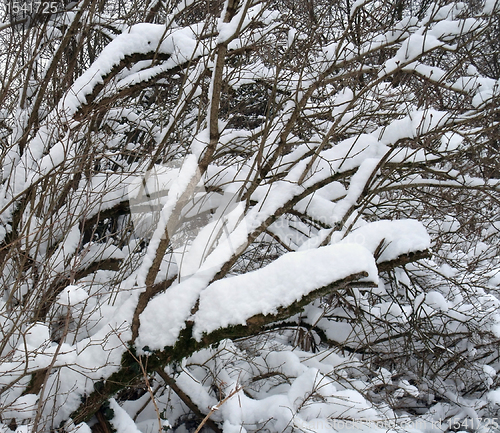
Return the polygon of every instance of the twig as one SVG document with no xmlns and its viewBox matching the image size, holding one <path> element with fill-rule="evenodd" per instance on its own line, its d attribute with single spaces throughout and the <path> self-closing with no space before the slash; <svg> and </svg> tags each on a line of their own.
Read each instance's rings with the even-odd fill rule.
<svg viewBox="0 0 500 433">
<path fill-rule="evenodd" d="M 211 415 L 216 411 L 229 399 L 239 392 L 242 388 L 241 386 L 237 386 L 233 391 L 215 406 L 211 408 L 210 412 L 207 414 L 198 427 L 195 431 L 194 433 L 199 433 L 199 432 L 204 425 L 204 424 L 208 422 Z"/>
<path fill-rule="evenodd" d="M 145 383 L 147 387 L 152 402 L 156 413 L 159 427 L 159 433 L 163 432 L 163 427 L 159 409 L 152 389 L 149 381 L 147 371 L 143 364 L 141 359 L 136 357 L 125 344 L 121 338 L 119 333 L 117 334 L 118 338 L 127 349 L 127 350 L 132 357 L 137 363 L 139 365 L 144 378 Z"/>
<path fill-rule="evenodd" d="M 173 378 L 168 375 L 162 368 L 158 368 L 156 371 L 165 382 L 177 395 L 186 405 L 198 418 L 202 419 L 201 425 L 205 424 L 216 433 L 222 433 L 222 432 L 214 421 L 210 420 L 208 415 L 206 416 L 202 413 L 198 407 L 193 403 L 189 396 L 182 391 Z"/>
</svg>

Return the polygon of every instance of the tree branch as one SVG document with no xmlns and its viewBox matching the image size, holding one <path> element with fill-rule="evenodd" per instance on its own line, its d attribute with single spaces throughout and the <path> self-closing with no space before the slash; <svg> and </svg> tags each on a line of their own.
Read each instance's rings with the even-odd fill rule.
<svg viewBox="0 0 500 433">
<path fill-rule="evenodd" d="M 178 386 L 174 379 L 167 374 L 163 369 L 159 368 L 156 371 L 165 382 L 178 396 L 186 405 L 201 421 L 205 419 L 206 415 L 200 411 L 200 409 L 196 406 L 188 395 L 184 393 L 182 389 Z M 216 433 L 222 433 L 216 423 L 210 419 L 208 419 L 204 422 Z"/>
</svg>

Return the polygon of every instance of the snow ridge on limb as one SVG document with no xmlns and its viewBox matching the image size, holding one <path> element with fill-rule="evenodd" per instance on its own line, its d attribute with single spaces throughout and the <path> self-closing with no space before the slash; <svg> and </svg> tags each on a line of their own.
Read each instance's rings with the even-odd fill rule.
<svg viewBox="0 0 500 433">
<path fill-rule="evenodd" d="M 91 110 L 98 108 L 98 96 L 104 92 L 103 98 L 109 98 L 123 88 L 147 82 L 164 73 L 201 56 L 204 52 L 196 40 L 196 35 L 191 28 L 169 30 L 163 25 L 141 23 L 131 27 L 108 44 L 93 63 L 73 84 L 60 99 L 59 103 L 46 117 L 34 137 L 27 142 L 22 157 L 11 157 L 17 163 L 11 168 L 13 183 L 4 185 L 0 191 L 2 198 L 2 204 L 9 203 L 5 207 L 12 215 L 20 195 L 60 166 L 65 166 L 68 172 L 75 159 L 72 155 L 78 154 L 78 141 L 74 137 L 81 127 L 80 123 Z M 163 61 L 160 66 L 136 72 L 127 70 L 126 66 L 144 60 L 150 60 L 155 58 Z M 128 71 L 121 74 L 119 85 L 110 90 L 108 84 L 123 71 Z M 4 217 L 4 224 L 9 221 Z"/>
<path fill-rule="evenodd" d="M 286 308 L 318 289 L 355 274 L 364 273 L 367 279 L 362 282 L 378 283 L 378 273 L 373 254 L 377 254 L 378 263 L 387 265 L 390 261 L 396 267 L 398 258 L 406 259 L 406 263 L 427 256 L 431 241 L 424 227 L 417 221 L 380 221 L 359 228 L 339 243 L 326 247 L 285 254 L 267 267 L 245 274 L 226 278 L 206 285 L 211 277 L 201 272 L 160 294 L 146 308 L 143 313 L 148 320 L 143 319 L 136 345 L 138 349 L 144 346 L 157 350 L 174 345 L 187 320 L 194 322 L 193 335 L 199 341 L 203 333 L 209 333 L 219 328 L 246 323 L 247 319 L 259 313 L 266 315 L 276 313 L 278 308 Z M 198 311 L 189 319 L 190 312 L 199 297 Z"/>
<path fill-rule="evenodd" d="M 343 244 L 305 251 L 285 254 L 266 267 L 246 274 L 217 281 L 208 286 L 200 295 L 199 308 L 191 320 L 194 322 L 193 337 L 199 341 L 204 333 L 209 333 L 219 328 L 234 325 L 245 325 L 249 318 L 258 314 L 276 314 L 279 308 L 286 308 L 316 290 L 356 274 L 367 276 L 363 281 L 377 284 L 378 274 L 373 256 L 366 248 L 355 244 Z"/>
<path fill-rule="evenodd" d="M 209 333 L 208 329 L 218 326 L 217 319 L 210 318 L 211 314 L 204 308 L 212 302 L 207 298 L 203 303 L 203 310 L 200 316 L 194 315 L 194 323 L 190 320 L 180 328 L 176 338 L 164 327 L 160 328 L 168 335 L 154 334 L 164 342 L 173 341 L 174 346 L 159 347 L 158 341 L 151 341 L 146 332 L 146 323 L 141 324 L 141 332 L 136 342 L 136 352 L 147 356 L 147 371 L 154 371 L 174 361 L 179 361 L 204 348 L 228 338 L 235 338 L 256 335 L 263 331 L 269 324 L 289 318 L 315 299 L 343 288 L 374 287 L 378 279 L 378 273 L 373 256 L 368 250 L 361 246 L 353 244 L 341 245 L 337 245 L 299 253 L 294 253 L 288 257 L 284 256 L 280 266 L 282 272 L 289 272 L 294 268 L 287 267 L 288 264 L 300 267 L 299 257 L 310 257 L 305 263 L 311 265 L 315 258 L 321 257 L 327 262 L 331 259 L 340 259 L 344 265 L 345 253 L 351 260 L 345 268 L 339 267 L 321 268 L 321 274 L 318 281 L 326 281 L 335 276 L 340 279 L 312 289 L 302 291 L 302 295 L 295 293 L 289 294 L 290 298 L 295 297 L 287 307 L 281 307 L 282 299 L 274 299 L 272 294 L 267 295 L 268 306 L 275 305 L 265 314 L 259 313 L 251 315 L 251 309 L 247 310 L 246 324 L 241 326 L 242 316 L 231 318 L 231 310 L 223 319 L 227 326 L 216 328 Z M 133 368 L 138 359 L 124 351 L 120 368 L 107 379 L 99 390 L 87 396 L 85 403 L 72 413 L 71 417 L 75 423 L 86 421 L 107 398 L 141 376 L 138 368 Z M 182 287 L 182 283 L 170 288 L 148 305 L 148 310 L 152 304 L 161 306 L 156 312 L 157 317 L 151 317 L 149 323 L 154 323 L 157 328 L 166 321 L 173 325 L 170 316 L 176 312 L 177 305 L 165 305 L 160 299 L 178 287 Z M 428 251 L 415 251 L 415 253 L 401 256 L 402 263 L 393 262 L 394 266 L 413 262 L 428 256 Z M 244 283 L 262 282 L 261 278 L 268 272 L 264 269 L 249 274 Z M 248 300 L 247 296 L 250 292 L 236 290 L 235 302 L 240 308 Z M 227 287 L 224 279 L 213 284 L 213 291 Z M 227 278 L 231 284 L 227 289 L 232 292 L 233 286 L 232 281 L 238 277 Z M 197 319 L 201 325 L 194 329 Z M 147 342 L 153 347 L 139 345 Z M 363 269 L 359 272 L 351 273 L 345 272 Z M 287 286 L 283 286 L 283 290 L 287 292 Z M 198 335 L 194 339 L 193 331 Z M 194 286 L 193 277 L 190 285 Z M 219 303 L 217 311 L 221 310 Z M 192 301 L 195 297 L 191 294 Z"/>
<path fill-rule="evenodd" d="M 145 317 L 159 317 L 168 309 L 171 313 L 162 321 L 153 320 L 143 321 L 136 344 L 138 348 L 145 346 L 157 350 L 167 346 L 173 346 L 188 319 L 194 322 L 193 336 L 199 341 L 202 333 L 209 333 L 219 328 L 234 325 L 245 324 L 246 320 L 259 313 L 266 315 L 276 313 L 278 308 L 290 306 L 315 290 L 356 274 L 366 275 L 370 281 L 376 283 L 378 278 L 373 256 L 362 246 L 349 244 L 332 246 L 309 251 L 286 254 L 273 263 L 262 269 L 246 274 L 219 280 L 207 286 L 201 275 L 196 275 L 156 297 L 154 302 L 150 303 L 144 312 Z M 199 310 L 189 319 L 190 311 L 199 295 Z M 213 310 L 214 305 L 220 306 Z"/>
</svg>

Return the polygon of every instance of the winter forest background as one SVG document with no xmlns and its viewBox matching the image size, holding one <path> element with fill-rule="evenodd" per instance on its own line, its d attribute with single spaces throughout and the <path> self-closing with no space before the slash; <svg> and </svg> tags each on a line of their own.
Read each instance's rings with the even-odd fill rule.
<svg viewBox="0 0 500 433">
<path fill-rule="evenodd" d="M 0 45 L 0 432 L 148 433 L 153 432 L 319 432 L 350 431 L 495 432 L 500 424 L 500 167 L 497 159 L 500 143 L 500 0 L 444 0 L 84 0 L 49 4 L 50 11 L 10 0 L 1 4 Z"/>
</svg>

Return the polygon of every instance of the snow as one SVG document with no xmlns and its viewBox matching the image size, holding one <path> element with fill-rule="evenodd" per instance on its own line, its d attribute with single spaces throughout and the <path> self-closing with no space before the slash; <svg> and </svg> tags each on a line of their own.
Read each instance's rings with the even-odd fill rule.
<svg viewBox="0 0 500 433">
<path fill-rule="evenodd" d="M 218 402 L 216 398 L 208 392 L 206 388 L 203 383 L 185 371 L 183 371 L 175 379 L 177 384 L 191 399 L 198 407 L 203 408 L 209 408 L 215 406 Z"/>
<path fill-rule="evenodd" d="M 80 423 L 73 429 L 69 429 L 67 430 L 71 433 L 92 433 L 92 431 L 90 427 L 89 427 L 87 423 Z"/>
<path fill-rule="evenodd" d="M 378 263 L 393 260 L 404 254 L 417 251 L 423 251 L 430 248 L 430 238 L 424 226 L 419 221 L 413 220 L 382 220 L 377 222 L 369 223 L 360 227 L 346 236 L 340 243 L 357 243 L 367 248 L 370 252 L 374 253 L 381 243 L 383 243 L 380 255 L 377 260 Z"/>
<path fill-rule="evenodd" d="M 150 268 L 156 255 L 156 252 L 161 240 L 165 235 L 168 229 L 170 231 L 169 236 L 171 236 L 176 227 L 168 227 L 172 213 L 180 197 L 187 192 L 188 188 L 196 178 L 201 178 L 198 167 L 198 161 L 196 156 L 192 154 L 186 157 L 179 172 L 177 177 L 169 189 L 167 199 L 161 211 L 159 221 L 148 246 L 147 252 L 144 258 L 140 269 L 137 274 L 137 281 L 138 285 L 144 287 L 146 278 Z"/>
<path fill-rule="evenodd" d="M 477 19 L 473 18 L 469 18 L 461 20 L 446 20 L 440 21 L 434 24 L 431 29 L 428 33 L 439 39 L 444 40 L 453 39 L 458 36 L 470 32 L 476 28 L 480 27 L 481 23 Z"/>
<path fill-rule="evenodd" d="M 245 0 L 245 2 L 239 6 L 239 10 L 237 14 L 227 23 L 220 20 L 218 27 L 219 36 L 217 40 L 218 44 L 226 43 L 233 37 L 237 35 L 238 31 L 238 27 L 243 26 L 243 22 L 247 20 L 247 24 L 251 22 L 253 17 L 252 10 L 247 10 L 248 6 L 249 0 Z M 225 14 L 227 9 L 227 1 L 222 13 Z M 260 11 L 260 7 L 251 9 L 255 10 Z M 246 16 L 245 12 L 250 13 L 250 16 Z"/>
<path fill-rule="evenodd" d="M 398 70 L 399 68 L 407 65 L 418 59 L 422 54 L 433 50 L 446 44 L 433 35 L 427 34 L 424 36 L 417 34 L 413 34 L 404 41 L 394 57 L 386 61 L 384 69 L 380 71 L 379 76 L 381 76 L 392 73 Z"/>
<path fill-rule="evenodd" d="M 365 4 L 369 3 L 369 0 L 355 0 L 355 2 L 351 5 L 350 12 L 350 17 L 352 18 L 355 13 L 358 9 L 363 7 Z"/>
<path fill-rule="evenodd" d="M 207 285 L 210 280 L 211 276 L 204 278 L 198 274 L 173 286 L 150 302 L 144 311 L 141 316 L 141 324 L 138 337 L 136 341 L 136 348 L 139 352 L 143 347 L 148 346 L 151 350 L 160 349 L 166 346 L 173 346 L 191 313 L 191 309 L 195 304 L 199 294 L 203 288 Z"/>
<path fill-rule="evenodd" d="M 106 173 L 97 173 L 86 183 L 79 188 L 76 194 L 79 197 L 85 197 L 85 214 L 86 218 L 90 218 L 103 211 L 109 209 L 127 199 L 129 185 L 135 181 L 137 176 L 134 174 Z"/>
<path fill-rule="evenodd" d="M 379 308 L 380 316 L 383 316 L 390 315 L 394 317 L 401 317 L 403 313 L 403 311 L 401 307 L 396 303 L 392 301 L 387 301 L 389 302 L 380 303 L 374 308 Z"/>
<path fill-rule="evenodd" d="M 126 411 L 120 407 L 114 398 L 109 399 L 109 406 L 112 411 L 113 409 L 114 415 L 110 422 L 110 423 L 117 433 L 142 433 L 136 426 L 136 425 L 132 418 L 128 415 Z"/>
<path fill-rule="evenodd" d="M 338 222 L 342 221 L 344 217 L 350 208 L 355 205 L 366 187 L 368 186 L 368 182 L 376 170 L 377 166 L 380 162 L 380 158 L 366 158 L 360 165 L 356 173 L 352 176 L 348 191 L 345 198 L 337 202 L 333 211 L 332 220 Z"/>
<path fill-rule="evenodd" d="M 304 364 L 300 362 L 300 360 L 296 354 L 289 351 L 276 352 L 272 351 L 266 356 L 265 361 L 266 365 L 272 370 L 278 370 L 284 374 L 291 377 L 297 377 L 307 371 L 307 369 Z"/>
<path fill-rule="evenodd" d="M 37 407 L 38 395 L 34 394 L 26 394 L 26 395 L 18 397 L 13 405 L 9 406 L 4 410 L 2 412 L 2 418 L 6 420 L 8 419 L 27 420 L 32 420 L 35 415 Z"/>
<path fill-rule="evenodd" d="M 209 333 L 221 327 L 243 324 L 251 317 L 258 314 L 277 314 L 279 307 L 286 307 L 299 300 L 311 292 L 355 273 L 367 272 L 371 281 L 378 281 L 377 271 L 371 254 L 365 249 L 356 245 L 345 244 L 286 254 L 265 268 L 239 276 L 229 278 L 213 283 L 200 294 L 199 308 L 193 317 L 194 324 L 193 335 L 199 340 L 203 333 Z"/>
<path fill-rule="evenodd" d="M 194 33 L 188 28 L 169 30 L 163 25 L 141 23 L 133 26 L 127 31 L 121 34 L 105 47 L 95 62 L 75 82 L 59 107 L 60 112 L 70 116 L 74 114 L 80 106 L 87 103 L 87 98 L 93 91 L 96 86 L 103 83 L 106 76 L 124 59 L 128 56 L 138 53 L 146 54 L 152 52 L 163 54 L 171 54 L 176 61 L 169 62 L 171 68 L 176 66 L 176 64 L 199 55 Z"/>
<path fill-rule="evenodd" d="M 495 84 L 494 88 L 488 88 L 482 89 L 473 97 L 472 104 L 475 108 L 478 108 L 490 102 L 493 98 L 499 94 L 499 90 L 498 92 L 499 87 L 498 83 L 496 84 Z"/>
<path fill-rule="evenodd" d="M 430 132 L 435 129 L 445 125 L 450 116 L 447 112 L 430 109 L 428 110 L 418 110 L 411 112 L 403 118 L 392 122 L 390 125 L 381 129 L 380 138 L 381 142 L 388 145 L 395 144 L 400 140 L 406 138 L 413 138 Z M 393 156 L 390 161 L 397 162 L 408 160 L 410 155 L 425 155 L 422 149 L 415 150 L 410 149 L 401 150 Z M 427 157 L 413 157 L 414 162 L 425 161 Z"/>
<path fill-rule="evenodd" d="M 452 152 L 460 148 L 463 142 L 463 137 L 460 135 L 456 133 L 448 133 L 450 132 L 443 134 L 443 135 L 441 139 L 441 143 L 440 151 L 451 152 Z"/>
<path fill-rule="evenodd" d="M 500 405 L 500 389 L 494 389 L 496 390 L 492 390 L 487 393 L 487 399 L 492 403 L 497 404 L 495 405 Z"/>
<path fill-rule="evenodd" d="M 49 330 L 48 326 L 42 323 L 36 323 L 29 328 L 26 332 L 25 336 L 26 344 L 32 348 L 36 349 L 46 344 L 50 341 L 50 337 Z"/>
<path fill-rule="evenodd" d="M 307 426 L 311 426 L 313 432 L 324 427 L 328 431 L 337 431 L 331 429 L 336 425 L 344 430 L 347 419 L 354 432 L 356 427 L 363 431 L 363 422 L 370 426 L 370 422 L 382 421 L 380 414 L 362 397 L 360 393 L 352 389 L 338 390 L 332 380 L 321 373 L 315 368 L 306 368 L 293 381 L 291 385 L 283 385 L 283 390 L 281 394 L 268 396 L 259 400 L 250 399 L 248 394 L 241 391 L 227 401 L 220 409 L 225 419 L 224 429 L 229 425 L 229 431 L 236 431 L 234 427 L 244 425 L 248 429 L 256 430 L 264 424 L 273 431 L 283 431 L 292 424 L 301 429 Z M 226 392 L 234 388 L 234 385 L 229 385 Z M 338 422 L 342 421 L 342 428 Z"/>
<path fill-rule="evenodd" d="M 305 189 L 329 177 L 335 173 L 337 174 L 346 172 L 352 169 L 357 169 L 365 159 L 382 157 L 389 149 L 385 144 L 381 142 L 375 134 L 359 134 L 358 136 L 346 139 L 337 144 L 330 149 L 325 150 L 320 153 L 321 158 L 318 159 L 311 170 L 314 174 L 305 180 L 302 185 Z M 303 159 L 297 163 L 295 167 L 290 170 L 286 178 L 290 182 L 296 182 L 300 177 L 308 162 L 308 159 Z"/>
<path fill-rule="evenodd" d="M 434 82 L 441 83 L 446 76 L 446 71 L 440 68 L 428 66 L 429 65 L 420 64 L 415 62 L 411 64 L 404 67 L 403 70 L 414 71 L 419 74 Z"/>
<path fill-rule="evenodd" d="M 78 247 L 81 239 L 81 234 L 77 224 L 76 224 L 71 227 L 69 227 L 65 238 L 58 246 L 56 250 L 50 259 L 50 265 L 49 269 L 54 276 L 59 273 L 63 272 L 65 265 L 68 259 L 74 254 Z"/>
<path fill-rule="evenodd" d="M 250 53 L 245 67 L 231 61 L 224 69 L 224 81 L 235 88 L 251 83 L 266 89 L 270 116 L 257 128 L 237 129 L 229 118 L 220 121 L 216 158 L 201 177 L 196 166 L 209 141 L 205 103 L 204 73 L 213 70 L 213 49 L 230 41 L 228 51 L 269 45 L 276 53 L 309 36 L 283 25 L 279 12 L 249 8 L 246 0 L 230 23 L 208 24 L 204 20 L 179 29 L 176 13 L 188 20 L 194 0 L 180 0 L 163 25 L 141 24 L 126 28 L 121 22 L 107 29 L 108 16 L 94 24 L 112 39 L 91 67 L 72 86 L 48 116 L 40 109 L 40 124 L 31 132 L 23 155 L 14 143 L 5 155 L 0 198 L 0 241 L 13 229 L 20 235 L 19 254 L 29 256 L 35 278 L 7 254 L 0 322 L 6 342 L 0 367 L 3 418 L 27 419 L 17 432 L 27 432 L 39 400 L 46 408 L 43 414 L 57 428 L 93 389 L 93 385 L 118 370 L 128 344 L 135 343 L 138 354 L 146 344 L 152 350 L 173 346 L 187 323 L 193 323 L 193 336 L 199 340 L 220 328 L 241 325 L 257 315 L 271 315 L 323 287 L 356 272 L 367 271 L 370 282 L 378 282 L 377 265 L 407 253 L 429 249 L 431 242 L 424 225 L 414 220 L 386 221 L 385 202 L 402 215 L 412 215 L 413 202 L 389 202 L 391 193 L 372 200 L 374 215 L 359 209 L 373 174 L 381 187 L 455 186 L 498 189 L 497 180 L 487 182 L 448 169 L 457 154 L 464 155 L 478 130 L 480 109 L 498 97 L 500 81 L 484 77 L 468 63 L 449 70 L 463 46 L 449 46 L 468 32 L 467 39 L 478 43 L 490 17 L 457 18 L 466 5 L 430 5 L 424 20 L 408 16 L 388 29 L 367 29 L 367 38 L 355 46 L 340 29 L 332 27 L 332 39 L 312 48 L 300 73 L 272 58 L 254 63 Z M 345 422 L 364 417 L 375 421 L 391 410 L 373 406 L 360 394 L 381 386 L 371 397 L 417 399 L 430 406 L 437 394 L 455 404 L 444 407 L 443 416 L 478 415 L 484 404 L 500 404 L 500 390 L 494 389 L 485 397 L 463 399 L 450 391 L 462 370 L 450 371 L 447 383 L 412 382 L 411 365 L 397 365 L 390 371 L 367 364 L 365 357 L 345 359 L 335 348 L 313 354 L 300 351 L 288 329 L 269 337 L 204 349 L 187 360 L 166 366 L 181 387 L 205 413 L 239 385 L 245 387 L 213 414 L 226 433 L 250 431 L 288 431 L 294 424 L 303 431 L 380 431 L 371 425 L 346 427 Z M 477 356 L 500 332 L 496 286 L 500 284 L 499 259 L 491 253 L 499 235 L 494 223 L 484 227 L 484 243 L 459 238 L 466 230 L 453 215 L 423 221 L 431 234 L 443 240 L 442 261 L 448 261 L 446 246 L 454 245 L 449 264 L 427 262 L 394 271 L 394 280 L 370 290 L 353 289 L 341 294 L 357 310 L 356 317 L 348 307 L 331 307 L 319 299 L 305 308 L 299 319 L 322 330 L 330 341 L 357 343 L 365 330 L 363 345 L 383 346 L 393 335 L 386 329 L 406 331 L 413 316 L 436 330 L 446 324 L 446 332 L 475 337 L 456 343 L 473 367 L 462 380 L 470 390 L 493 386 L 498 364 Z M 56 211 L 37 196 L 46 177 L 55 175 L 57 187 L 74 175 L 82 140 L 93 140 L 85 119 L 79 123 L 71 118 L 86 104 L 165 74 L 181 62 L 172 92 L 183 83 L 176 102 L 165 106 L 165 122 L 150 111 L 111 108 L 99 119 L 117 134 L 112 136 L 97 130 L 96 160 L 103 158 L 110 164 L 128 159 L 119 147 L 131 128 L 152 135 L 151 148 L 165 145 L 164 161 L 192 152 L 180 168 L 155 172 L 147 180 L 149 191 L 165 193 L 159 200 L 161 221 L 140 220 L 130 242 L 111 232 L 108 241 L 83 243 L 82 221 L 138 197 L 147 161 L 140 142 L 127 143 L 131 157 L 145 160 L 98 173 L 84 172 L 79 185 L 72 185 L 64 204 Z M 177 276 L 175 283 L 152 300 L 142 314 L 138 340 L 131 342 L 131 323 L 145 279 L 166 229 L 178 202 L 200 176 L 210 189 L 183 217 L 207 213 L 207 220 L 190 232 L 189 242 L 172 240 L 156 280 Z M 456 115 L 434 109 L 404 86 L 392 89 L 386 74 L 401 69 L 438 86 L 449 100 L 471 101 L 475 109 Z M 139 402 L 109 403 L 115 414 L 110 424 L 119 433 L 157 430 L 156 415 L 150 402 L 135 423 L 132 417 L 150 397 L 147 393 Z M 243 274 L 249 254 L 242 255 L 224 280 L 213 281 L 224 262 L 269 242 L 280 256 L 265 267 Z M 57 294 L 45 323 L 23 322 L 23 314 L 33 308 L 32 288 L 54 286 Z M 425 179 L 425 171 L 396 183 L 376 171 L 381 160 L 391 169 L 401 163 L 402 170 L 435 169 L 436 178 Z M 61 278 L 72 278 L 98 260 L 125 260 L 120 272 L 96 271 L 64 288 Z M 44 395 L 24 394 L 33 373 L 54 363 Z M 176 395 L 158 384 L 156 399 L 161 409 L 185 412 Z M 22 137 L 31 106 L 13 113 L 11 143 Z M 291 117 L 312 85 L 316 90 L 298 115 L 313 127 L 296 128 Z M 380 71 L 379 83 L 353 85 L 342 78 L 346 71 L 370 80 Z M 69 333 L 61 343 L 54 336 L 54 321 L 69 318 Z M 434 155 L 407 143 L 428 134 Z M 364 8 L 368 18 L 378 3 L 356 0 L 348 13 Z M 259 168 L 279 150 L 276 162 L 261 182 Z M 155 51 L 161 57 L 124 66 L 129 55 L 146 59 Z M 269 234 L 274 234 L 296 252 L 283 253 Z M 239 198 L 255 178 L 259 185 L 241 204 Z M 498 10 L 498 1 L 485 0 L 483 14 Z M 15 212 L 29 185 L 36 193 Z M 428 342 L 417 332 L 411 341 L 416 349 Z M 378 50 L 396 55 L 381 66 Z M 314 162 L 301 186 L 297 182 L 314 157 Z M 481 263 L 476 275 L 462 270 Z M 331 68 L 327 79 L 318 81 L 319 74 Z M 81 424 L 75 430 L 89 433 L 89 425 Z M 433 357 L 437 369 L 447 360 Z M 13 285 L 20 271 L 25 280 Z M 337 232 L 336 222 L 348 220 Z M 336 135 L 325 139 L 333 126 Z M 176 413 L 172 425 L 183 419 Z"/>
<path fill-rule="evenodd" d="M 128 86 L 142 80 L 149 80 L 154 76 L 202 54 L 202 47 L 197 44 L 195 35 L 190 28 L 168 30 L 166 26 L 142 23 L 133 26 L 115 38 L 106 46 L 93 64 L 78 78 L 60 101 L 56 109 L 49 113 L 36 135 L 28 144 L 22 159 L 18 161 L 15 146 L 9 154 L 6 170 L 14 172 L 12 188 L 13 196 L 20 193 L 59 165 L 70 162 L 75 155 L 76 150 L 74 144 L 68 139 L 70 130 L 79 124 L 71 119 L 83 105 L 87 104 L 87 99 L 95 90 L 98 85 L 104 84 L 107 77 L 126 57 L 135 54 L 157 53 L 171 55 L 168 60 L 146 72 L 142 71 L 132 73 L 130 78 L 124 77 L 119 85 L 113 87 L 116 92 L 120 86 Z M 54 124 L 60 125 L 62 121 L 66 127 L 53 128 Z M 20 113 L 21 118 L 28 114 Z M 6 195 L 3 190 L 2 197 Z"/>
<path fill-rule="evenodd" d="M 333 227 L 339 220 L 335 213 L 336 208 L 336 204 L 329 200 L 323 197 L 318 193 L 301 200 L 294 208 L 300 212 L 312 217 L 314 220 L 327 225 Z M 275 226 L 278 231 L 281 227 L 284 231 L 287 227 L 287 224 L 283 221 L 281 225 L 277 222 Z M 338 198 L 345 195 L 345 190 L 339 189 L 339 194 Z"/>
<path fill-rule="evenodd" d="M 428 292 L 425 296 L 425 303 L 433 308 L 433 309 L 446 312 L 447 310 L 448 312 L 448 303 L 444 297 L 441 293 L 434 291 L 430 291 L 432 292 Z"/>
<path fill-rule="evenodd" d="M 246 274 L 218 281 L 208 286 L 213 270 L 201 271 L 178 284 L 173 286 L 150 302 L 142 314 L 140 333 L 136 345 L 139 350 L 146 345 L 152 350 L 173 345 L 190 315 L 191 309 L 200 295 L 199 309 L 193 317 L 195 337 L 199 339 L 203 333 L 208 333 L 224 326 L 244 324 L 247 319 L 257 314 L 275 314 L 280 307 L 286 307 L 311 292 L 355 273 L 366 271 L 370 280 L 378 281 L 377 271 L 372 255 L 365 249 L 357 245 L 338 245 L 300 252 L 287 254 L 265 268 Z M 224 311 L 220 310 L 220 305 L 225 305 Z"/>
<path fill-rule="evenodd" d="M 82 250 L 79 256 L 75 261 L 77 261 L 77 264 L 80 269 L 84 269 L 90 265 L 95 262 L 113 259 L 124 259 L 125 256 L 121 250 L 110 242 L 105 243 L 95 243 L 87 244 L 83 245 Z"/>
<path fill-rule="evenodd" d="M 498 11 L 500 8 L 500 1 L 498 0 L 486 0 L 484 5 L 483 12 L 483 13 L 488 15 Z"/>
<path fill-rule="evenodd" d="M 58 297 L 58 304 L 66 306 L 72 306 L 84 302 L 88 297 L 88 293 L 83 289 L 77 286 L 70 285 L 63 290 Z"/>
<path fill-rule="evenodd" d="M 220 199 L 218 205 L 212 215 L 212 222 L 199 229 L 196 238 L 188 245 L 186 241 L 182 242 L 178 249 L 180 252 L 175 254 L 177 263 L 179 267 L 179 277 L 182 279 L 195 274 L 216 244 L 221 245 L 227 245 L 228 249 L 234 254 L 235 250 L 232 247 L 231 241 L 228 234 L 234 231 L 236 227 L 240 224 L 239 230 L 248 233 L 245 222 L 244 213 L 244 207 L 243 203 L 233 203 L 234 195 L 225 193 Z"/>
</svg>

